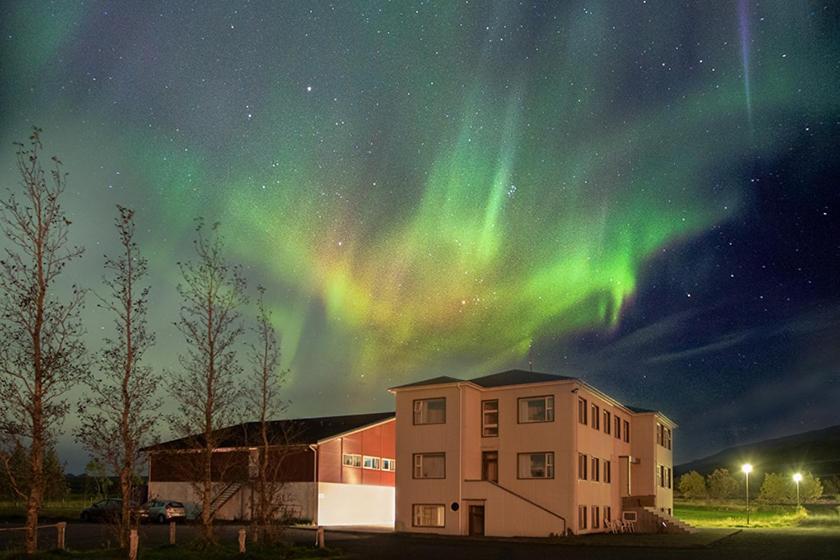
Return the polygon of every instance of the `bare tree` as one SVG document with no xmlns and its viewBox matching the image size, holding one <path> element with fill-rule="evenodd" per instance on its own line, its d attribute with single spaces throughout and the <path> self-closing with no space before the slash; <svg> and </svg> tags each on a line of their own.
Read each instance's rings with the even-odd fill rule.
<svg viewBox="0 0 840 560">
<path fill-rule="evenodd" d="M 182 415 L 173 418 L 173 426 L 185 437 L 195 436 L 192 447 L 198 449 L 198 465 L 200 472 L 195 485 L 202 504 L 200 517 L 205 540 L 213 541 L 213 521 L 216 513 L 213 509 L 214 449 L 218 448 L 216 431 L 234 421 L 241 390 L 238 377 L 243 370 L 237 361 L 236 347 L 243 332 L 240 307 L 247 303 L 246 282 L 239 266 L 229 264 L 224 257 L 224 246 L 216 224 L 207 232 L 203 221 L 197 219 L 195 247 L 197 259 L 179 264 L 182 279 L 177 288 L 182 301 L 179 320 L 175 324 L 186 339 L 186 351 L 178 357 L 182 370 L 173 375 L 170 389 L 173 396 L 180 406 Z"/>
<path fill-rule="evenodd" d="M 82 255 L 83 249 L 69 244 L 68 232 L 70 223 L 61 204 L 67 177 L 58 158 L 52 157 L 53 168 L 47 174 L 41 163 L 42 154 L 41 129 L 34 128 L 27 145 L 16 143 L 17 167 L 21 177 L 22 192 L 9 191 L 8 198 L 0 203 L 0 226 L 7 240 L 0 268 L 0 427 L 6 446 L 23 445 L 28 451 L 29 479 L 27 492 L 13 480 L 12 488 L 27 501 L 25 551 L 30 554 L 37 551 L 37 525 L 45 489 L 44 467 L 45 451 L 51 443 L 68 408 L 65 393 L 87 370 L 80 318 L 84 295 L 76 286 L 61 290 L 58 281 L 67 264 Z M 0 454 L 0 458 L 8 458 L 8 446 Z"/>
<path fill-rule="evenodd" d="M 120 245 L 120 254 L 117 258 L 106 257 L 104 282 L 108 292 L 100 298 L 100 305 L 114 316 L 114 336 L 107 338 L 97 360 L 99 372 L 87 379 L 87 395 L 79 402 L 79 411 L 82 422 L 76 433 L 77 440 L 96 459 L 118 476 L 122 501 L 120 516 L 115 523 L 121 548 L 127 548 L 130 528 L 138 520 L 131 514 L 135 488 L 136 468 L 141 460 L 140 449 L 152 443 L 155 436 L 155 416 L 162 402 L 155 394 L 161 378 L 150 367 L 142 365 L 144 354 L 154 343 L 154 334 L 147 329 L 149 287 L 146 283 L 148 261 L 141 254 L 135 240 L 134 211 L 118 205 L 119 214 L 115 221 Z"/>
<path fill-rule="evenodd" d="M 265 307 L 265 289 L 260 285 L 257 306 L 256 343 L 251 345 L 250 358 L 252 369 L 250 382 L 245 392 L 248 408 L 258 414 L 256 425 L 259 445 L 256 462 L 252 485 L 252 519 L 254 538 L 263 542 L 276 535 L 270 529 L 283 514 L 284 498 L 284 487 L 281 471 L 286 450 L 288 450 L 292 434 L 285 430 L 272 429 L 271 419 L 276 417 L 286 410 L 287 404 L 282 398 L 281 390 L 289 371 L 280 369 L 280 345 L 277 333 L 272 324 L 270 311 Z"/>
</svg>

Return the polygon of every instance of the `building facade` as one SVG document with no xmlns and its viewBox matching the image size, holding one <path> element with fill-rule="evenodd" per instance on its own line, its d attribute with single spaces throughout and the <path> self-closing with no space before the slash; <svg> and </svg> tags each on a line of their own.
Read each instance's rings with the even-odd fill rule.
<svg viewBox="0 0 840 560">
<path fill-rule="evenodd" d="M 329 526 L 354 525 L 393 527 L 394 520 L 396 457 L 394 412 L 275 421 L 270 423 L 273 444 L 269 452 L 272 459 L 271 480 L 283 486 L 283 516 Z M 257 461 L 260 451 L 258 425 L 250 423 L 226 428 L 217 434 L 218 447 L 212 456 L 213 496 L 211 506 L 220 520 L 250 520 Z M 181 501 L 195 509 L 202 508 L 197 486 L 197 460 L 201 439 L 196 436 L 162 443 L 145 450 L 149 458 L 148 497 Z"/>
<path fill-rule="evenodd" d="M 624 517 L 638 521 L 642 529 L 654 523 L 678 530 L 680 523 L 670 517 L 673 505 L 672 451 L 674 423 L 659 412 L 628 407 L 579 379 L 517 370 L 468 380 L 440 377 L 390 389 L 396 395 L 396 458 L 402 467 L 396 474 L 396 530 L 461 535 L 516 536 L 541 536 L 605 532 L 613 521 Z"/>
</svg>

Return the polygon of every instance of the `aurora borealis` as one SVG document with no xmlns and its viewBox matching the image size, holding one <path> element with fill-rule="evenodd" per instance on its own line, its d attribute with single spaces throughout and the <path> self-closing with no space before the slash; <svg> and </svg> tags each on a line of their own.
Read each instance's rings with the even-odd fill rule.
<svg viewBox="0 0 840 560">
<path fill-rule="evenodd" d="M 188 257 L 194 216 L 220 221 L 232 258 L 246 267 L 253 286 L 264 283 L 281 333 L 293 415 L 380 410 L 393 406 L 385 387 L 432 375 L 470 376 L 533 363 L 536 369 L 580 376 L 629 402 L 658 406 L 685 425 L 683 458 L 727 443 L 838 422 L 830 404 L 840 395 L 837 351 L 822 343 L 840 335 L 836 206 L 839 71 L 838 6 L 804 2 L 235 2 L 9 2 L 3 4 L 0 103 L 2 113 L 0 179 L 4 187 L 15 181 L 10 144 L 35 123 L 44 128 L 48 152 L 59 154 L 69 170 L 74 233 L 89 253 L 73 272 L 84 286 L 98 288 L 102 254 L 115 246 L 110 225 L 118 202 L 135 208 L 153 275 L 152 322 L 159 331 L 154 366 L 173 367 L 180 342 L 171 325 L 175 318 L 177 261 Z M 90 309 L 89 339 L 94 348 L 107 322 Z M 798 384 L 800 408 L 784 400 L 786 379 Z M 739 401 L 737 422 L 718 408 Z M 702 427 L 689 420 L 701 414 L 716 418 Z"/>
</svg>

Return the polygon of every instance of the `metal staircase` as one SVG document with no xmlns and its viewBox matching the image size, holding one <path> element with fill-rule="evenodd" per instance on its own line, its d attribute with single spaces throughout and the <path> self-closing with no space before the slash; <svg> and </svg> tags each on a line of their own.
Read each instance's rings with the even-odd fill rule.
<svg viewBox="0 0 840 560">
<path fill-rule="evenodd" d="M 229 502 L 232 497 L 242 488 L 243 484 L 239 482 L 230 482 L 213 498 L 210 505 L 210 509 L 213 513 L 214 516 L 225 504 Z"/>
</svg>

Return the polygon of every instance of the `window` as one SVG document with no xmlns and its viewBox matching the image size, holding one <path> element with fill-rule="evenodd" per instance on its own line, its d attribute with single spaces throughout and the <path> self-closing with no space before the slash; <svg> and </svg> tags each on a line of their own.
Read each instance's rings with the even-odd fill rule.
<svg viewBox="0 0 840 560">
<path fill-rule="evenodd" d="M 670 428 L 664 428 L 664 445 L 667 449 L 671 450 L 672 448 L 672 432 Z"/>
<path fill-rule="evenodd" d="M 657 484 L 660 488 L 665 486 L 665 467 L 662 465 L 658 465 L 657 472 Z"/>
<path fill-rule="evenodd" d="M 600 481 L 600 459 L 592 457 L 592 465 L 591 474 L 592 472 L 591 480 L 596 481 Z"/>
<path fill-rule="evenodd" d="M 498 404 L 498 400 L 487 400 L 482 402 L 482 437 L 494 437 L 498 436 L 498 423 L 499 419 Z"/>
<path fill-rule="evenodd" d="M 396 463 L 395 459 L 387 458 L 382 458 L 382 463 L 381 470 L 386 471 L 394 472 L 396 469 Z"/>
<path fill-rule="evenodd" d="M 359 468 L 362 466 L 362 456 L 357 454 L 343 454 L 343 459 L 342 461 L 344 466 Z"/>
<path fill-rule="evenodd" d="M 422 453 L 413 455 L 414 467 L 413 477 L 416 479 L 441 479 L 445 478 L 445 453 Z"/>
<path fill-rule="evenodd" d="M 667 488 L 671 489 L 672 487 L 672 471 L 670 467 L 668 467 L 666 471 L 667 479 Z"/>
<path fill-rule="evenodd" d="M 657 423 L 656 426 L 656 444 L 664 446 L 663 429 L 664 428 L 661 423 Z"/>
<path fill-rule="evenodd" d="M 579 397 L 578 408 L 579 423 L 586 425 L 587 423 L 587 403 L 586 399 L 580 398 Z"/>
<path fill-rule="evenodd" d="M 425 399 L 415 400 L 413 404 L 413 423 L 416 425 L 433 424 L 443 424 L 446 420 L 446 402 L 445 398 L 433 398 L 431 399 Z"/>
<path fill-rule="evenodd" d="M 611 483 L 611 463 L 609 460 L 605 460 L 604 463 L 604 472 L 603 481 L 608 484 Z"/>
<path fill-rule="evenodd" d="M 611 506 L 604 506 L 604 520 L 605 528 L 611 521 Z"/>
<path fill-rule="evenodd" d="M 413 504 L 413 526 L 418 527 L 445 527 L 445 506 L 442 504 Z"/>
<path fill-rule="evenodd" d="M 578 477 L 581 480 L 587 480 L 587 475 L 588 459 L 587 455 L 583 454 L 579 454 Z"/>
<path fill-rule="evenodd" d="M 600 428 L 600 410 L 598 406 L 592 403 L 592 428 L 599 430 Z"/>
<path fill-rule="evenodd" d="M 603 416 L 604 432 L 609 435 L 611 431 L 611 415 L 609 411 L 605 410 L 603 412 Z"/>
<path fill-rule="evenodd" d="M 621 420 L 617 415 L 615 416 L 614 417 L 614 422 L 615 424 L 614 429 L 614 437 L 620 439 L 621 437 Z"/>
<path fill-rule="evenodd" d="M 519 398 L 518 403 L 519 408 L 518 423 L 525 423 L 554 422 L 554 400 L 553 396 L 538 396 L 540 397 Z"/>
<path fill-rule="evenodd" d="M 554 454 L 550 452 L 542 452 L 538 453 L 522 453 L 518 454 L 518 478 L 524 479 L 545 478 L 554 478 L 553 462 L 554 464 Z"/>
<path fill-rule="evenodd" d="M 381 461 L 379 457 L 364 456 L 363 463 L 363 468 L 367 469 L 378 470 L 380 469 L 380 465 Z"/>
<path fill-rule="evenodd" d="M 600 506 L 592 506 L 592 529 L 596 529 L 600 528 Z"/>
<path fill-rule="evenodd" d="M 630 443 L 630 429 L 629 422 L 625 420 L 623 422 L 623 427 L 624 435 L 623 433 L 624 442 Z"/>
<path fill-rule="evenodd" d="M 587 506 L 579 506 L 579 530 L 583 530 L 587 529 Z"/>
</svg>

